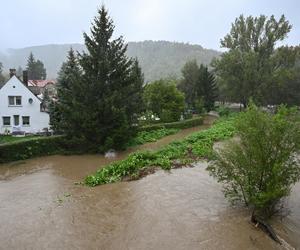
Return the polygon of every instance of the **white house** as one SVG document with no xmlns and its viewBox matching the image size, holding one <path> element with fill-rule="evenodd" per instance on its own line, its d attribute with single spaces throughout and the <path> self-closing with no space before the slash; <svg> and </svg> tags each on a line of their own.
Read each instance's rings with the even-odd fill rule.
<svg viewBox="0 0 300 250">
<path fill-rule="evenodd" d="M 42 101 L 30 90 L 26 83 L 22 83 L 14 74 L 0 89 L 0 134 L 16 131 L 20 131 L 28 133 L 35 133 L 44 131 L 47 128 L 49 128 L 49 114 L 41 110 L 41 105 Z"/>
</svg>

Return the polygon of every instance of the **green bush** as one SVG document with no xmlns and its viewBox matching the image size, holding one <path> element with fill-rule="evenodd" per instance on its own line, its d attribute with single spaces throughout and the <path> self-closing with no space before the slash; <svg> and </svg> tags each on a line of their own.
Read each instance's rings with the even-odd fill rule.
<svg viewBox="0 0 300 250">
<path fill-rule="evenodd" d="M 79 154 L 87 152 L 92 152 L 88 145 L 85 144 L 85 140 L 78 138 L 67 138 L 61 135 L 56 136 L 42 137 L 33 137 L 33 138 L 21 141 L 17 141 L 8 143 L 0 144 L 0 163 L 3 163 L 12 161 L 23 160 L 35 157 L 48 155 L 59 154 Z"/>
<path fill-rule="evenodd" d="M 225 196 L 232 201 L 244 201 L 246 205 L 250 206 L 260 216 L 267 218 L 272 215 L 277 210 L 279 202 L 290 193 L 291 186 L 300 179 L 300 166 L 298 157 L 300 138 L 300 127 L 298 115 L 294 109 L 280 108 L 277 114 L 273 115 L 262 111 L 254 105 L 251 104 L 247 111 L 239 115 L 236 122 L 236 130 L 239 140 L 232 141 L 225 147 L 216 154 L 216 160 L 208 168 L 211 174 L 224 184 Z"/>
<path fill-rule="evenodd" d="M 197 117 L 191 119 L 175 122 L 170 123 L 166 123 L 156 124 L 145 126 L 139 128 L 139 131 L 149 131 L 161 129 L 181 129 L 193 127 L 201 125 L 203 122 L 203 117 Z"/>
<path fill-rule="evenodd" d="M 232 112 L 231 111 L 228 107 L 222 106 L 221 106 L 216 109 L 216 110 L 221 117 L 226 116 L 230 116 L 228 115 Z"/>
<path fill-rule="evenodd" d="M 65 138 L 62 136 L 52 136 L 50 137 L 39 137 L 26 140 L 2 144 L 0 146 L 0 162 L 2 163 L 11 161 L 22 160 L 37 156 L 47 155 L 61 153 L 64 151 L 62 147 L 66 148 Z"/>
</svg>

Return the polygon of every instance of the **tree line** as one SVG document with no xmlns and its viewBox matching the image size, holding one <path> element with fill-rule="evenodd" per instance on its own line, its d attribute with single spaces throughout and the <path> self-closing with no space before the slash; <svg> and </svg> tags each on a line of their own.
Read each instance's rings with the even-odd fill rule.
<svg viewBox="0 0 300 250">
<path fill-rule="evenodd" d="M 28 79 L 31 80 L 45 80 L 47 76 L 46 69 L 42 61 L 38 59 L 35 59 L 35 58 L 32 52 L 31 52 L 27 60 L 26 68 L 25 68 L 28 73 Z M 6 76 L 3 72 L 3 65 L 0 61 L 0 85 L 2 82 L 2 84 L 6 82 L 8 80 L 8 76 Z M 16 71 L 16 76 L 20 78 L 22 78 L 23 74 L 23 70 L 21 66 L 20 65 Z"/>
<path fill-rule="evenodd" d="M 217 79 L 220 96 L 220 100 L 241 103 L 245 106 L 247 106 L 251 97 L 258 105 L 277 105 L 283 103 L 289 105 L 299 105 L 300 101 L 300 64 L 300 47 L 278 46 L 280 41 L 282 43 L 292 28 L 292 27 L 283 14 L 277 21 L 273 15 L 269 18 L 263 15 L 256 17 L 244 17 L 242 14 L 232 25 L 230 32 L 221 41 L 221 46 L 227 49 L 220 58 L 213 61 L 212 66 Z"/>
</svg>

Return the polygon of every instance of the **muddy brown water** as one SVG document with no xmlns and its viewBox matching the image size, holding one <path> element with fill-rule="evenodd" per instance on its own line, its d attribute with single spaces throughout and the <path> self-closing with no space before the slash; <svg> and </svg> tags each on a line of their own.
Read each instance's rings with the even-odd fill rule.
<svg viewBox="0 0 300 250">
<path fill-rule="evenodd" d="M 249 212 L 243 208 L 232 208 L 225 199 L 221 191 L 221 187 L 205 170 L 207 163 L 203 162 L 196 163 L 194 168 L 175 169 L 170 172 L 161 171 L 137 181 L 116 183 L 92 188 L 74 184 L 100 167 L 112 161 L 99 155 L 57 156 L 43 157 L 15 163 L 0 165 L 0 249 L 146 249 L 280 249 L 284 248 L 271 241 L 266 235 L 249 223 Z M 294 247 L 300 249 L 300 185 L 296 185 L 288 202 L 291 214 L 283 220 L 275 219 L 273 223 L 280 236 Z M 208 127 L 214 118 L 208 117 L 205 126 L 184 130 L 177 134 L 166 137 L 155 143 L 149 143 L 118 154 L 115 160 L 121 159 L 137 149 L 156 149 L 175 139 L 179 139 L 193 132 Z"/>
</svg>

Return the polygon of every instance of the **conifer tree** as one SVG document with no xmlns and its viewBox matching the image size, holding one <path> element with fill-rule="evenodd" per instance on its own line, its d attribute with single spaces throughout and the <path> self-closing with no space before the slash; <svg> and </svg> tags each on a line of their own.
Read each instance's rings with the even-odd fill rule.
<svg viewBox="0 0 300 250">
<path fill-rule="evenodd" d="M 28 58 L 27 62 L 27 66 L 26 68 L 28 72 L 28 78 L 32 80 L 42 80 L 46 79 L 46 70 L 42 61 L 38 60 L 36 60 L 32 52 L 31 52 Z"/>
<path fill-rule="evenodd" d="M 210 111 L 214 107 L 214 103 L 217 97 L 217 87 L 214 76 L 210 71 L 209 73 L 207 66 L 202 65 L 198 66 L 196 60 L 192 60 L 187 62 L 183 67 L 182 72 L 183 78 L 177 87 L 185 94 L 185 101 L 187 106 L 190 108 L 200 109 L 196 106 L 201 106 L 201 110 L 204 107 L 206 111 Z"/>
<path fill-rule="evenodd" d="M 95 17 L 93 25 L 91 28 L 91 34 L 84 33 L 85 44 L 88 52 L 80 55 L 80 64 L 83 70 L 82 83 L 82 90 L 85 94 L 82 103 L 85 110 L 82 113 L 82 126 L 80 132 L 83 137 L 92 144 L 102 148 L 102 150 L 109 148 L 122 148 L 130 137 L 134 136 L 137 116 L 140 110 L 140 101 L 135 100 L 141 100 L 142 75 L 136 60 L 129 59 L 126 55 L 127 45 L 125 45 L 122 36 L 116 39 L 112 39 L 114 28 L 113 22 L 104 6 L 98 10 L 98 16 Z"/>
<path fill-rule="evenodd" d="M 51 104 L 50 109 L 51 127 L 57 132 L 62 132 L 71 137 L 80 129 L 80 123 L 79 119 L 81 110 L 78 104 L 83 98 L 83 92 L 81 92 L 80 87 L 81 70 L 79 65 L 78 60 L 72 47 L 68 53 L 67 61 L 63 63 L 62 67 L 58 74 L 57 91 L 57 102 Z"/>
<path fill-rule="evenodd" d="M 201 63 L 199 70 L 199 80 L 198 85 L 197 96 L 202 96 L 203 98 L 204 103 L 204 107 L 208 112 L 212 110 L 214 108 L 214 104 L 216 100 L 218 91 L 217 87 L 213 73 L 209 72 L 207 66 L 205 66 Z"/>
<path fill-rule="evenodd" d="M 85 146 L 87 150 L 102 151 L 110 148 L 121 149 L 136 132 L 137 120 L 139 114 L 143 106 L 142 101 L 143 76 L 137 60 L 130 59 L 126 55 L 127 45 L 124 44 L 122 37 L 116 39 L 112 39 L 114 28 L 113 22 L 104 6 L 102 6 L 99 10 L 91 29 L 91 35 L 84 33 L 85 44 L 88 51 L 79 54 L 77 59 L 72 49 L 69 53 L 67 62 L 62 67 L 58 81 L 58 101 L 53 107 L 52 111 L 53 117 L 53 128 L 65 133 L 69 138 L 81 140 Z"/>
</svg>

